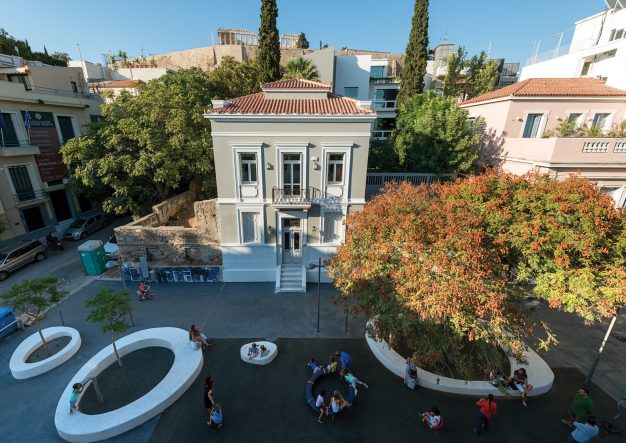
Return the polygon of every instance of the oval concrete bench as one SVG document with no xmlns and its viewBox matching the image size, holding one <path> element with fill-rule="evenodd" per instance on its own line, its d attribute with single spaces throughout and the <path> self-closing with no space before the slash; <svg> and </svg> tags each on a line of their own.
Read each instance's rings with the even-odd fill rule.
<svg viewBox="0 0 626 443">
<path fill-rule="evenodd" d="M 488 381 L 471 381 L 448 378 L 417 368 L 417 384 L 426 388 L 449 393 L 479 396 L 485 396 L 492 393 L 495 397 L 503 397 L 507 395 Z M 543 394 L 550 390 L 554 381 L 554 373 L 543 359 L 530 348 L 525 353 L 528 364 L 518 365 L 515 360 L 509 357 L 511 368 L 522 367 L 527 371 L 529 383 L 535 387 L 528 396 L 535 396 Z M 365 338 L 374 355 L 387 369 L 403 379 L 405 375 L 406 359 L 398 354 L 394 349 L 390 348 L 386 341 L 373 339 L 366 333 Z M 509 396 L 521 396 L 519 391 L 507 390 Z M 368 327 L 373 325 L 369 321 Z"/>
<path fill-rule="evenodd" d="M 324 369 L 313 373 L 307 382 L 305 390 L 305 396 L 307 404 L 317 413 L 319 413 L 321 409 L 316 406 L 316 400 L 313 394 L 313 388 L 319 379 L 329 374 L 337 374 L 337 372 L 329 373 Z M 349 391 L 346 400 L 349 405 L 350 408 L 354 402 L 356 398 L 356 394 L 354 388 L 350 385 L 348 386 Z"/>
<path fill-rule="evenodd" d="M 240 350 L 240 357 L 244 362 L 253 364 L 258 365 L 266 365 L 275 359 L 278 353 L 277 345 L 271 342 L 263 341 L 254 342 L 248 343 L 242 346 Z M 247 354 L 248 350 L 252 343 L 256 343 L 259 348 L 263 345 L 269 350 L 268 354 L 262 357 L 260 353 L 260 349 L 257 357 L 250 359 Z"/>
<path fill-rule="evenodd" d="M 26 362 L 27 358 L 35 351 L 43 345 L 41 338 L 38 332 L 31 335 L 24 340 L 15 350 L 11 357 L 9 365 L 13 377 L 17 379 L 25 379 L 39 375 L 57 367 L 72 357 L 79 349 L 81 345 L 81 338 L 79 333 L 76 329 L 58 326 L 54 327 L 46 328 L 41 331 L 46 341 L 47 342 L 64 337 L 70 337 L 70 342 L 55 354 L 41 361 L 30 363 Z"/>
<path fill-rule="evenodd" d="M 137 350 L 149 347 L 163 347 L 171 350 L 174 354 L 174 361 L 168 373 L 153 389 L 140 398 L 116 410 L 96 415 L 87 415 L 79 412 L 69 414 L 69 402 L 73 383 L 80 382 L 84 384 L 112 364 L 117 364 L 112 345 L 107 346 L 88 361 L 70 380 L 59 400 L 55 414 L 55 427 L 62 438 L 71 442 L 91 442 L 105 439 L 118 435 L 143 423 L 162 412 L 177 400 L 192 384 L 201 371 L 203 364 L 202 352 L 193 351 L 188 344 L 188 331 L 177 328 L 166 327 L 142 330 L 126 336 L 116 341 L 118 353 L 123 356 Z"/>
</svg>

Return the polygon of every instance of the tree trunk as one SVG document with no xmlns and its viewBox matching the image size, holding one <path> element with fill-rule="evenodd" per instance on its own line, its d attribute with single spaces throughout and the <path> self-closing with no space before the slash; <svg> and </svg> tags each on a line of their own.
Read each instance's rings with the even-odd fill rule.
<svg viewBox="0 0 626 443">
<path fill-rule="evenodd" d="M 48 356 L 50 356 L 50 354 L 47 343 L 42 333 L 42 330 L 40 329 L 39 328 L 38 332 L 40 336 L 43 346 Z"/>
<path fill-rule="evenodd" d="M 117 361 L 120 367 L 122 367 L 122 362 L 117 349 L 114 337 L 114 333 L 112 333 L 112 343 L 115 355 L 116 355 Z"/>
</svg>

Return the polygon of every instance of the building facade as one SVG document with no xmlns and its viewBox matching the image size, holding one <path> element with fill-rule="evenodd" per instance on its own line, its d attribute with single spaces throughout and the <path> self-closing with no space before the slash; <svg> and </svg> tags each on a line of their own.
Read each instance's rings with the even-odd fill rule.
<svg viewBox="0 0 626 443">
<path fill-rule="evenodd" d="M 484 118 L 490 142 L 482 147 L 484 159 L 489 163 L 511 173 L 522 174 L 532 170 L 544 171 L 557 179 L 572 174 L 578 174 L 591 180 L 612 196 L 617 207 L 624 207 L 626 200 L 626 141 L 622 124 L 626 115 L 626 91 L 607 86 L 602 80 L 581 78 L 567 79 L 528 79 L 507 87 L 464 102 L 460 105 L 467 110 L 471 118 Z M 569 135 L 557 130 L 565 123 L 571 123 Z"/>
<path fill-rule="evenodd" d="M 49 66 L 20 60 L 17 66 L 5 65 L 0 67 L 0 189 L 0 218 L 7 228 L 0 236 L 0 241 L 8 242 L 24 236 L 34 237 L 41 236 L 54 229 L 61 231 L 79 214 L 95 208 L 93 202 L 78 198 L 66 188 L 69 176 L 67 167 L 63 164 L 59 149 L 65 142 L 81 133 L 83 126 L 98 118 L 102 102 L 99 96 L 90 93 L 81 69 Z"/>
<path fill-rule="evenodd" d="M 577 21 L 572 32 L 568 31 L 546 39 L 536 42 L 533 53 L 522 70 L 520 80 L 549 77 L 556 78 L 599 78 L 605 80 L 607 85 L 626 90 L 626 11 L 624 7 L 626 3 L 622 0 L 605 0 L 606 10 Z"/>
<path fill-rule="evenodd" d="M 205 115 L 211 122 L 218 191 L 218 197 L 224 281 L 276 281 L 276 291 L 304 291 L 307 278 L 306 265 L 335 254 L 337 244 L 344 239 L 343 221 L 350 212 L 360 210 L 364 204 L 368 152 L 372 125 L 377 115 L 370 107 L 371 103 L 333 94 L 330 85 L 306 80 L 283 80 L 263 85 L 261 93 L 225 101 L 214 101 L 213 108 Z M 313 281 L 317 278 L 317 271 L 309 271 Z"/>
</svg>

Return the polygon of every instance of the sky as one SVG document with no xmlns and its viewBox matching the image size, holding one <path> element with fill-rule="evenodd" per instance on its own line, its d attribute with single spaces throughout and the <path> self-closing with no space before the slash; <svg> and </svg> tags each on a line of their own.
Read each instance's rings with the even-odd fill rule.
<svg viewBox="0 0 626 443">
<path fill-rule="evenodd" d="M 28 0 L 28 8 L 22 2 L 3 0 L 0 9 L 0 26 L 15 37 L 28 40 L 33 49 L 66 52 L 74 59 L 79 59 L 78 43 L 84 60 L 101 63 L 103 53 L 125 50 L 130 57 L 168 52 L 210 45 L 218 27 L 258 30 L 260 0 L 127 0 L 123 2 L 101 2 L 69 0 Z M 491 0 L 431 0 L 429 11 L 429 33 L 430 47 L 434 47 L 447 37 L 448 42 L 464 46 L 470 55 L 491 48 L 490 56 L 524 63 L 531 54 L 535 41 L 573 27 L 575 21 L 603 10 L 603 0 L 533 0 L 515 1 Z M 343 47 L 403 53 L 410 29 L 414 0 L 278 0 L 279 15 L 278 24 L 279 32 L 291 34 L 305 33 L 313 49 L 319 47 L 320 40 L 339 49 Z"/>
</svg>

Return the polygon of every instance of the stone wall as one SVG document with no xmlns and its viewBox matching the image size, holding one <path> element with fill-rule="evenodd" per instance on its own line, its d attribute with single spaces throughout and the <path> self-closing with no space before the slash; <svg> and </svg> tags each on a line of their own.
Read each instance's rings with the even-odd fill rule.
<svg viewBox="0 0 626 443">
<path fill-rule="evenodd" d="M 115 229 L 122 262 L 137 262 L 140 256 L 147 256 L 149 262 L 153 265 L 167 265 L 172 266 L 179 265 L 200 264 L 221 265 L 220 232 L 217 199 L 193 202 L 196 192 L 194 187 L 188 191 L 171 198 L 153 207 L 153 213 L 133 222 Z M 179 211 L 184 210 L 184 206 L 193 204 L 195 215 L 194 219 L 190 221 L 192 227 L 178 226 L 162 226 Z"/>
</svg>

